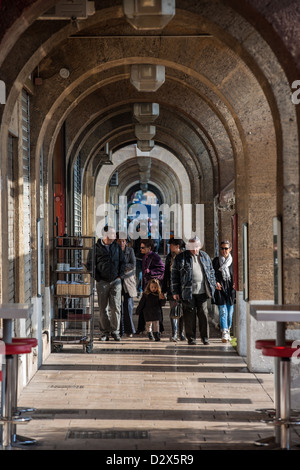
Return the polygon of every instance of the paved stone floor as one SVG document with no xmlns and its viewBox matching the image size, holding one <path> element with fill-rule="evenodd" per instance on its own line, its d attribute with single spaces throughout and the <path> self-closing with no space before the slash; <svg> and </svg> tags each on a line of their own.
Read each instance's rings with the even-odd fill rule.
<svg viewBox="0 0 300 470">
<path fill-rule="evenodd" d="M 52 353 L 21 394 L 19 405 L 32 406 L 37 409 L 31 422 L 21 429 L 36 440 L 38 444 L 30 449 L 43 450 L 78 449 L 148 450 L 257 449 L 253 444 L 255 440 L 272 434 L 272 427 L 260 422 L 261 416 L 254 410 L 273 406 L 273 374 L 249 374 L 243 359 L 237 355 L 233 347 L 220 341 L 218 331 L 213 330 L 210 345 L 204 346 L 198 339 L 195 347 L 184 342 L 172 343 L 167 330 L 160 342 L 150 342 L 146 336 L 135 336 L 117 341 L 100 342 L 96 336 L 92 353 L 84 353 L 81 346 L 65 345 L 60 353 Z"/>
<path fill-rule="evenodd" d="M 220 333 L 212 327 L 210 345 L 204 346 L 197 338 L 197 346 L 191 346 L 184 342 L 172 343 L 169 339 L 169 320 L 165 311 L 166 330 L 160 342 L 150 342 L 146 336 L 123 337 L 121 342 L 114 341 L 100 342 L 95 330 L 94 346 L 92 353 L 85 353 L 80 345 L 65 345 L 61 352 L 52 353 L 20 395 L 19 406 L 32 406 L 37 409 L 31 422 L 18 428 L 18 433 L 35 438 L 38 443 L 29 450 L 58 450 L 151 451 L 249 450 L 266 450 L 271 448 L 254 446 L 254 441 L 274 434 L 273 426 L 261 422 L 262 416 L 256 412 L 256 408 L 273 408 L 273 374 L 255 374 L 248 371 L 244 361 L 230 344 L 223 344 L 220 339 Z"/>
</svg>

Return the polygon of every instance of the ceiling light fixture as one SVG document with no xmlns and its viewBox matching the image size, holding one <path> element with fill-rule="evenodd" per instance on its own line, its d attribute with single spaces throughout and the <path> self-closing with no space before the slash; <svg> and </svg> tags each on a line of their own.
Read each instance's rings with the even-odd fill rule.
<svg viewBox="0 0 300 470">
<path fill-rule="evenodd" d="M 42 14 L 38 19 L 41 20 L 62 20 L 79 19 L 81 20 L 86 19 L 90 16 L 94 15 L 96 11 L 95 8 L 95 2 L 86 0 L 61 0 L 51 8 Z"/>
<path fill-rule="evenodd" d="M 159 104 L 157 103 L 135 103 L 134 106 L 133 113 L 135 118 L 141 123 L 150 123 L 155 121 L 159 115 Z"/>
<path fill-rule="evenodd" d="M 165 68 L 163 65 L 143 64 L 133 64 L 131 67 L 130 82 L 135 86 L 138 91 L 148 92 L 152 92 L 157 91 L 160 86 L 165 82 Z"/>
<path fill-rule="evenodd" d="M 101 159 L 100 163 L 103 165 L 113 165 L 112 158 L 112 150 L 109 149 L 109 143 L 106 143 L 103 149 L 98 154 L 99 157 L 101 157 Z"/>
<path fill-rule="evenodd" d="M 154 147 L 155 146 L 155 142 L 152 140 L 138 140 L 137 142 L 137 146 L 139 150 L 143 152 L 147 152 L 151 151 Z"/>
<path fill-rule="evenodd" d="M 175 0 L 123 0 L 123 8 L 124 14 L 128 22 L 137 30 L 162 30 L 171 20 L 175 14 Z"/>
<path fill-rule="evenodd" d="M 135 134 L 138 140 L 150 140 L 155 136 L 156 132 L 156 127 L 152 125 L 148 124 L 136 124 L 135 127 Z"/>
</svg>

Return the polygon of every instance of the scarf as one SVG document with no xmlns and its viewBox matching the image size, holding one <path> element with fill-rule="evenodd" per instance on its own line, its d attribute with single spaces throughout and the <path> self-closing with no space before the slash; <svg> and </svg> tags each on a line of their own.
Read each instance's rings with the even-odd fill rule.
<svg viewBox="0 0 300 470">
<path fill-rule="evenodd" d="M 219 270 L 221 271 L 222 275 L 224 281 L 229 280 L 231 279 L 230 270 L 229 272 L 229 267 L 232 263 L 232 257 L 230 253 L 226 259 L 225 257 L 220 255 L 219 258 L 220 267 Z"/>
</svg>

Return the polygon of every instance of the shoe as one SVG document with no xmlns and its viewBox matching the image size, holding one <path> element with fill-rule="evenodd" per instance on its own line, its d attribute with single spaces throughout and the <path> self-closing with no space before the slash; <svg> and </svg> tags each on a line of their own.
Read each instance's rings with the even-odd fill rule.
<svg viewBox="0 0 300 470">
<path fill-rule="evenodd" d="M 203 338 L 202 341 L 204 345 L 209 345 L 210 343 L 208 339 L 209 338 Z"/>
<path fill-rule="evenodd" d="M 222 342 L 225 343 L 230 340 L 230 336 L 228 331 L 229 330 L 226 329 L 222 330 Z"/>
<path fill-rule="evenodd" d="M 170 336 L 170 341 L 175 342 L 177 342 L 177 336 L 175 335 L 171 337 Z"/>
<path fill-rule="evenodd" d="M 121 337 L 117 334 L 112 334 L 113 339 L 116 341 L 120 341 L 121 339 Z"/>
<path fill-rule="evenodd" d="M 160 333 L 158 332 L 154 332 L 154 335 L 155 341 L 160 341 Z"/>
<path fill-rule="evenodd" d="M 180 341 L 182 341 L 186 340 L 186 338 L 182 332 L 180 335 Z"/>
<path fill-rule="evenodd" d="M 151 333 L 153 332 L 149 332 L 148 335 L 149 340 L 153 340 L 154 338 L 153 334 Z"/>
<path fill-rule="evenodd" d="M 189 340 L 188 338 L 188 344 L 191 345 L 196 345 L 196 340 L 194 338 L 190 338 Z"/>
<path fill-rule="evenodd" d="M 126 336 L 130 338 L 134 337 L 133 336 L 133 334 L 127 334 Z"/>
<path fill-rule="evenodd" d="M 109 341 L 109 337 L 105 335 L 104 335 L 100 337 L 100 341 Z"/>
</svg>

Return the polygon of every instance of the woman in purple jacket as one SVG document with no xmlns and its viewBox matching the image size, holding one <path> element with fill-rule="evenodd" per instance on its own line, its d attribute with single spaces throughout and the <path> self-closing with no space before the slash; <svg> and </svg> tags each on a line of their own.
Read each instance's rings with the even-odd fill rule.
<svg viewBox="0 0 300 470">
<path fill-rule="evenodd" d="M 141 239 L 140 249 L 143 256 L 142 263 L 142 285 L 144 290 L 151 279 L 158 279 L 161 283 L 164 276 L 165 266 L 162 260 L 158 254 L 153 251 L 154 247 L 153 240 L 149 239 Z M 145 330 L 145 323 L 144 318 L 142 314 L 140 314 L 136 333 L 139 334 Z M 162 322 L 161 321 L 160 328 L 161 333 L 164 330 Z"/>
<path fill-rule="evenodd" d="M 142 264 L 142 282 L 143 290 L 145 289 L 148 283 L 152 279 L 157 279 L 161 282 L 164 276 L 165 266 L 162 260 L 158 254 L 153 251 L 154 247 L 153 240 L 149 239 L 144 239 L 146 240 L 141 240 L 140 248 L 143 255 Z"/>
</svg>

